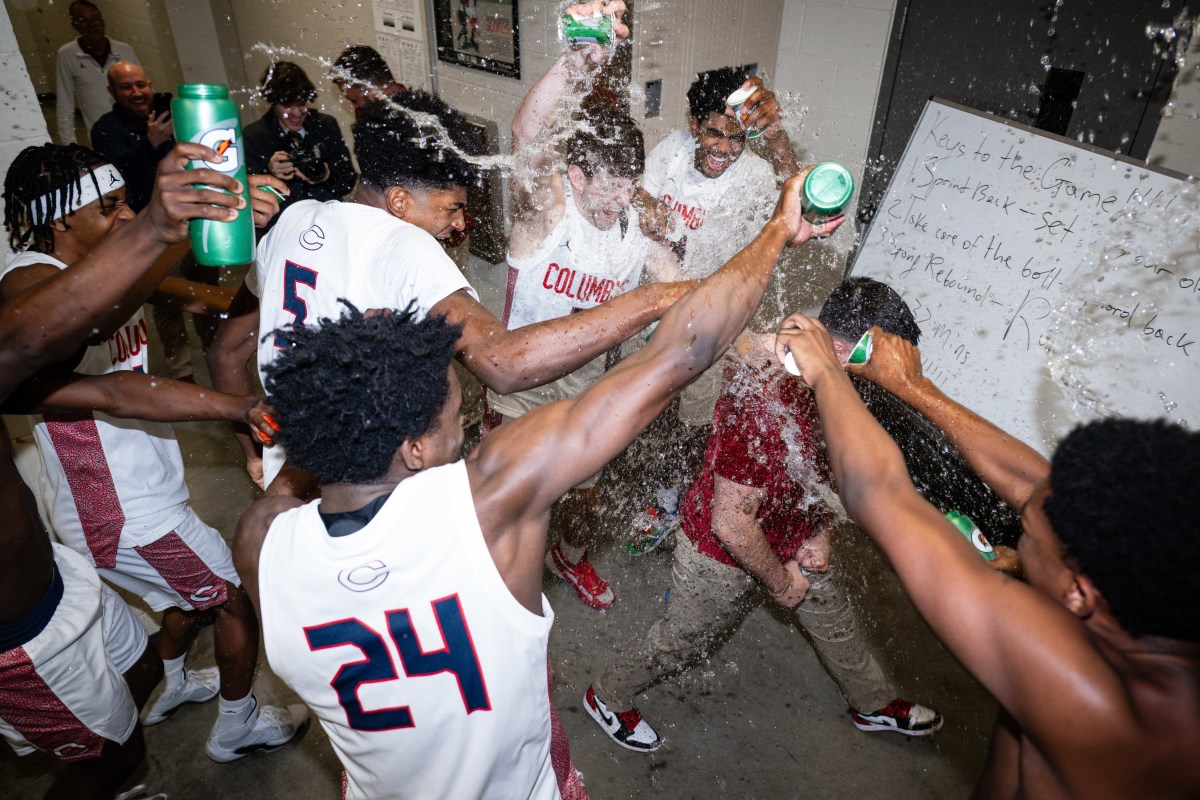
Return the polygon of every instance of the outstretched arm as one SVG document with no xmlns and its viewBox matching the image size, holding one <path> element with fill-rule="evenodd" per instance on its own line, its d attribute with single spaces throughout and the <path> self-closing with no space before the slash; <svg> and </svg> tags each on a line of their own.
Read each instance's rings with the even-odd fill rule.
<svg viewBox="0 0 1200 800">
<path fill-rule="evenodd" d="M 609 51 L 598 45 L 570 47 L 559 56 L 548 71 L 531 88 L 517 109 L 512 124 L 512 153 L 520 168 L 509 181 L 514 203 L 514 225 L 540 221 L 547 232 L 562 215 L 557 211 L 564 199 L 553 165 L 555 157 L 554 148 L 546 135 L 558 118 L 561 102 L 568 91 L 585 83 L 587 76 L 598 71 L 607 61 Z M 630 30 L 619 21 L 625 10 L 622 0 L 604 3 L 598 0 L 571 6 L 564 11 L 584 18 L 606 13 L 616 18 L 614 33 L 618 39 L 627 38 Z M 514 238 L 522 239 L 521 230 L 514 230 Z M 541 241 L 536 232 L 528 234 L 536 241 Z M 524 252 L 519 241 L 516 252 Z"/>
<path fill-rule="evenodd" d="M 511 330 L 465 291 L 456 292 L 433 306 L 431 314 L 445 314 L 451 324 L 464 324 L 457 354 L 463 365 L 483 383 L 497 393 L 505 394 L 541 385 L 567 374 L 627 339 L 659 317 L 692 287 L 692 282 L 652 284 L 629 291 L 591 309 Z"/>
<path fill-rule="evenodd" d="M 1077 711 L 1095 709 L 1122 694 L 1114 673 L 1097 654 L 1081 623 L 1055 598 L 989 568 L 972 547 L 935 508 L 922 499 L 911 483 L 900 450 L 866 409 L 834 353 L 832 340 L 819 321 L 798 314 L 786 320 L 778 338 L 779 354 L 790 350 L 806 381 L 815 392 L 833 470 L 847 511 L 883 550 L 922 616 L 961 662 L 1033 736 L 1061 740 L 1063 726 L 1079 727 L 1079 715 L 1063 713 L 1064 703 L 1072 703 Z M 1074 731 L 1075 740 L 1082 742 L 1091 731 Z M 1107 713 L 1117 713 L 1116 706 L 1106 705 Z M 964 452 L 972 445 L 964 439 Z"/>
<path fill-rule="evenodd" d="M 268 420 L 268 409 L 256 397 L 231 395 L 191 383 L 132 371 L 121 371 L 98 376 L 90 376 L 64 370 L 52 369 L 43 371 L 20 386 L 3 405 L 5 413 L 30 413 L 100 411 L 115 417 L 167 422 L 204 421 L 228 421 L 255 431 L 259 441 L 270 441 L 274 434 L 273 427 Z"/>
<path fill-rule="evenodd" d="M 851 371 L 874 382 L 903 400 L 927 418 L 945 434 L 966 459 L 970 467 L 1011 507 L 1018 510 L 1024 506 L 1035 486 L 1049 475 L 1049 463 L 1031 447 L 1009 435 L 987 420 L 948 397 L 922 373 L 920 352 L 903 338 L 872 328 L 874 351 L 870 360 L 864 365 L 850 367 Z"/>
<path fill-rule="evenodd" d="M 169 245 L 187 236 L 187 221 L 193 218 L 231 221 L 244 204 L 238 181 L 210 169 L 183 171 L 190 158 L 222 160 L 212 149 L 194 144 L 180 144 L 160 162 L 155 192 L 149 206 L 133 220 L 112 232 L 101 245 L 69 269 L 5 298 L 0 310 L 0 397 L 4 397 L 44 365 L 59 362 L 71 355 L 97 326 L 97 321 L 116 315 L 126 320 L 163 278 L 172 264 L 155 261 Z M 230 194 L 194 187 L 194 183 L 218 187 L 235 193 Z"/>
</svg>

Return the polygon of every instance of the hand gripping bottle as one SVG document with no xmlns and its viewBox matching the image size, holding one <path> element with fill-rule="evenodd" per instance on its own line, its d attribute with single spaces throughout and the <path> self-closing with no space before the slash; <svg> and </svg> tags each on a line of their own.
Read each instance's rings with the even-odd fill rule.
<svg viewBox="0 0 1200 800">
<path fill-rule="evenodd" d="M 734 112 L 734 116 L 738 123 L 746 132 L 748 138 L 757 138 L 763 134 L 763 130 L 746 128 L 744 118 L 747 115 L 742 114 L 741 110 L 745 103 L 756 90 L 755 88 L 744 88 L 740 87 L 726 98 L 726 105 Z M 752 109 L 746 109 L 747 114 Z"/>
<path fill-rule="evenodd" d="M 613 26 L 613 17 L 605 15 L 583 18 L 578 18 L 565 13 L 561 18 L 560 31 L 561 38 L 571 45 L 590 44 L 608 45 L 614 41 Z"/>
<path fill-rule="evenodd" d="M 852 196 L 855 183 L 850 172 L 843 166 L 835 162 L 822 162 L 813 167 L 806 177 L 803 186 L 801 201 L 803 217 L 815 226 L 839 214 Z"/>
<path fill-rule="evenodd" d="M 984 559 L 988 561 L 993 561 L 998 557 L 992 546 L 975 524 L 967 515 L 953 508 L 945 516 L 971 543 Z"/>
<path fill-rule="evenodd" d="M 865 364 L 869 361 L 873 352 L 873 338 L 868 330 L 860 338 L 849 355 L 846 363 L 857 365 Z M 791 374 L 800 378 L 801 372 L 792 353 L 789 351 L 784 355 L 783 366 Z"/>
<path fill-rule="evenodd" d="M 188 225 L 194 255 L 199 263 L 208 266 L 221 266 L 250 263 L 254 260 L 255 239 L 240 121 L 235 103 L 229 98 L 226 86 L 211 84 L 180 84 L 170 107 L 177 140 L 207 145 L 226 157 L 220 164 L 195 160 L 188 165 L 191 169 L 207 168 L 229 175 L 241 182 L 246 203 L 235 220 L 228 222 L 194 218 Z"/>
</svg>

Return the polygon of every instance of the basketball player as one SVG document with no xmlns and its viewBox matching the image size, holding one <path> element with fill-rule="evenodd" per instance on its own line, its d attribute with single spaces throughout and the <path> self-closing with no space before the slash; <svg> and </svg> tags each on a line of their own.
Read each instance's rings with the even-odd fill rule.
<svg viewBox="0 0 1200 800">
<path fill-rule="evenodd" d="M 520 166 L 509 181 L 515 207 L 508 256 L 508 281 L 504 322 L 513 329 L 590 309 L 638 285 L 644 268 L 653 281 L 676 280 L 679 268 L 672 251 L 645 236 L 629 206 L 645 162 L 643 137 L 635 122 L 620 108 L 590 106 L 567 132 L 559 132 L 558 118 L 573 86 L 587 85 L 607 62 L 607 48 L 569 46 L 530 90 L 517 111 L 512 124 L 514 157 Z M 588 555 L 588 543 L 598 526 L 595 510 L 599 502 L 598 475 L 591 475 L 563 498 L 561 512 L 572 521 L 546 556 L 547 568 L 573 587 L 582 601 L 597 609 L 609 608 L 616 600 L 609 583 L 598 575 Z M 546 403 L 577 395 L 604 372 L 604 357 L 599 357 L 553 383 L 505 395 L 490 390 L 487 397 L 490 410 L 508 422 Z M 625 6 L 620 1 L 574 6 L 569 10 L 582 15 L 608 13 L 619 19 Z M 557 134 L 565 140 L 561 158 L 547 143 Z M 628 28 L 617 21 L 613 31 L 618 40 L 629 36 Z"/>
<path fill-rule="evenodd" d="M 142 597 L 152 609 L 162 613 L 162 626 L 153 644 L 164 663 L 166 686 L 144 720 L 149 726 L 163 721 L 181 705 L 208 701 L 220 692 L 220 710 L 206 749 L 214 761 L 232 761 L 256 750 L 275 749 L 293 738 L 307 715 L 302 705 L 291 709 L 258 708 L 250 686 L 259 648 L 255 617 L 239 584 L 228 547 L 216 530 L 204 524 L 189 506 L 179 447 L 167 423 L 114 419 L 100 412 L 40 415 L 34 418 L 34 437 L 43 461 L 41 493 L 52 528 L 62 542 L 90 560 L 105 579 Z M 85 148 L 46 145 L 21 152 L 8 171 L 5 196 L 11 246 L 31 241 L 33 246 L 9 257 L 0 273 L 0 300 L 6 301 L 53 277 L 102 244 L 109 235 L 132 220 L 120 174 L 104 158 Z M 73 359 L 72 370 L 88 375 L 146 371 L 146 326 L 140 305 L 125 322 L 110 319 Z M 185 670 L 186 652 L 196 632 L 199 611 L 216 611 L 214 631 L 218 670 Z M 90 202 L 74 207 L 58 203 L 65 191 Z M 26 190 L 40 182 L 49 190 L 35 194 Z M 80 197 L 84 184 L 103 189 Z"/>
<path fill-rule="evenodd" d="M 140 625 L 115 593 L 104 588 L 89 561 L 62 545 L 52 545 L 38 517 L 35 500 L 20 479 L 12 458 L 7 430 L 0 430 L 0 508 L 5 509 L 6 525 L 0 540 L 0 733 L 21 753 L 41 748 L 69 764 L 47 792 L 47 797 L 110 798 L 143 757 L 144 744 L 136 713 L 162 675 L 162 663 L 148 645 Z M 60 271 L 0 302 L 0 398 L 7 398 L 16 386 L 46 366 L 70 357 L 106 318 L 125 318 L 142 304 L 170 267 L 169 260 L 154 262 L 170 244 L 186 238 L 188 218 L 228 220 L 243 203 L 239 195 L 193 188 L 196 182 L 235 193 L 241 188 L 235 180 L 214 170 L 182 171 L 189 158 L 221 160 L 210 148 L 184 143 L 162 162 L 154 198 L 145 213 L 111 233 L 104 243 L 79 259 L 70 271 Z M 92 205 L 101 197 L 101 182 L 90 180 L 55 188 L 39 173 L 5 185 L 5 221 L 29 230 L 24 247 L 55 209 Z M 7 206 L 14 192 L 25 192 L 42 199 L 35 208 Z"/>
</svg>

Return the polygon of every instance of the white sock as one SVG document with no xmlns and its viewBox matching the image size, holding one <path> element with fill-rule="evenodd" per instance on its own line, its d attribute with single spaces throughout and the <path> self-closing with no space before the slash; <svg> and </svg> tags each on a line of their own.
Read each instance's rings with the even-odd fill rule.
<svg viewBox="0 0 1200 800">
<path fill-rule="evenodd" d="M 186 654 L 174 659 L 163 659 L 165 684 L 164 693 L 169 693 L 177 691 L 182 687 L 186 679 L 185 662 L 186 658 Z"/>
<path fill-rule="evenodd" d="M 587 547 L 575 547 L 560 539 L 558 545 L 560 552 L 571 565 L 577 565 L 587 552 Z"/>
<path fill-rule="evenodd" d="M 219 696 L 219 713 L 214 726 L 216 730 L 252 725 L 256 719 L 258 707 L 252 690 L 248 695 L 238 700 L 228 700 L 223 696 Z"/>
</svg>

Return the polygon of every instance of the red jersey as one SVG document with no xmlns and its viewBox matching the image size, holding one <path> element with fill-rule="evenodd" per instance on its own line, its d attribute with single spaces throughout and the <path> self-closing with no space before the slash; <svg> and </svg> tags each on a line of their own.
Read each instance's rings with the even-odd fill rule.
<svg viewBox="0 0 1200 800">
<path fill-rule="evenodd" d="M 715 475 L 742 485 L 760 488 L 767 493 L 755 515 L 775 556 L 782 562 L 790 560 L 803 541 L 820 530 L 834 517 L 826 498 L 833 496 L 832 478 L 816 405 L 811 391 L 798 379 L 786 373 L 777 363 L 762 367 L 742 366 L 731 372 L 716 407 L 712 432 L 707 442 L 704 467 L 699 478 L 685 494 L 681 512 L 682 529 L 702 553 L 725 564 L 738 565 L 711 530 L 711 512 Z"/>
</svg>

